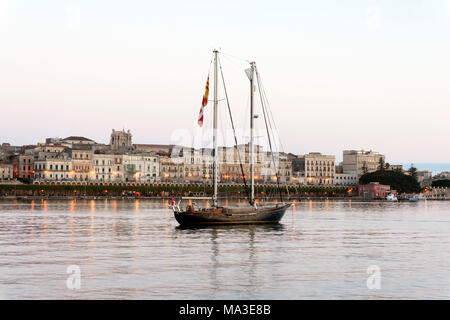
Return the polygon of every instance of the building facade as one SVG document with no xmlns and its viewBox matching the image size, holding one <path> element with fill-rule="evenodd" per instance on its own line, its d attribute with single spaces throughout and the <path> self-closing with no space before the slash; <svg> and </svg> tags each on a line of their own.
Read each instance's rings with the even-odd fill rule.
<svg viewBox="0 0 450 320">
<path fill-rule="evenodd" d="M 364 185 L 359 185 L 358 188 L 358 194 L 359 196 L 364 198 L 365 199 L 377 199 L 386 198 L 387 194 L 389 194 L 390 190 L 390 186 L 388 185 L 384 185 L 380 184 L 377 182 L 371 182 L 371 183 Z"/>
<path fill-rule="evenodd" d="M 313 152 L 311 153 L 300 156 L 293 160 L 295 163 L 295 167 L 298 173 L 296 176 L 303 177 L 306 184 L 319 185 L 333 185 L 335 176 L 335 155 L 323 155 L 317 152 Z"/>
<path fill-rule="evenodd" d="M 337 173 L 336 172 L 334 181 L 335 185 L 346 186 L 352 186 L 358 184 L 358 176 L 356 172 L 351 172 L 353 173 Z"/>
<path fill-rule="evenodd" d="M 123 157 L 123 170 L 125 181 L 148 182 L 155 182 L 160 181 L 160 164 L 159 157 L 155 155 L 151 154 L 124 154 Z"/>
<path fill-rule="evenodd" d="M 13 172 L 14 178 L 31 179 L 33 179 L 34 175 L 34 156 L 29 154 L 22 154 L 15 156 L 13 160 Z"/>
<path fill-rule="evenodd" d="M 34 164 L 34 177 L 36 180 L 53 181 L 70 181 L 74 180 L 75 173 L 72 168 L 72 161 L 67 154 L 61 153 L 58 156 L 50 158 L 40 159 L 36 160 Z"/>
<path fill-rule="evenodd" d="M 0 180 L 12 180 L 13 178 L 13 166 L 12 164 L 4 163 L 0 163 Z"/>
<path fill-rule="evenodd" d="M 359 177 L 365 173 L 373 172 L 378 170 L 380 163 L 380 158 L 384 164 L 385 161 L 385 156 L 377 152 L 360 150 L 343 150 L 343 160 L 342 164 L 344 173 L 349 173 L 356 172 Z"/>
<path fill-rule="evenodd" d="M 110 148 L 115 151 L 122 150 L 131 150 L 132 148 L 132 135 L 129 129 L 126 133 L 125 130 L 119 131 L 112 129 L 112 131 L 110 139 Z"/>
<path fill-rule="evenodd" d="M 77 148 L 71 149 L 72 168 L 74 172 L 73 176 L 73 180 L 78 181 L 86 181 L 93 180 L 95 173 L 93 169 L 93 163 L 92 161 L 93 157 L 93 153 L 91 147 L 78 145 Z"/>
</svg>

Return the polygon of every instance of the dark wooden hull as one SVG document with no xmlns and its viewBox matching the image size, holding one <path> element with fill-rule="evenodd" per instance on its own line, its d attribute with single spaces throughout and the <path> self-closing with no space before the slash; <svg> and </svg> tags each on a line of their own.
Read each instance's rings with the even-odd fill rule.
<svg viewBox="0 0 450 320">
<path fill-rule="evenodd" d="M 181 226 L 204 225 L 231 224 L 252 224 L 277 223 L 281 220 L 286 210 L 292 204 L 276 204 L 278 205 L 266 206 L 255 209 L 252 207 L 243 208 L 235 207 L 237 208 L 222 207 L 207 209 L 190 211 L 174 212 L 175 217 Z"/>
</svg>

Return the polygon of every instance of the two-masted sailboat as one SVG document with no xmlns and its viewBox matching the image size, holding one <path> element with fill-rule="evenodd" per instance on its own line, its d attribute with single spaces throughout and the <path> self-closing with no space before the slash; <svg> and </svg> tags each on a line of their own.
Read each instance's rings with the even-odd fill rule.
<svg viewBox="0 0 450 320">
<path fill-rule="evenodd" d="M 213 188 L 212 205 L 209 207 L 197 207 L 189 203 L 185 209 L 181 209 L 179 203 L 176 206 L 173 198 L 172 203 L 172 208 L 176 219 L 181 226 L 197 225 L 242 224 L 278 223 L 291 203 L 283 201 L 280 191 L 280 202 L 258 206 L 255 200 L 255 172 L 254 165 L 255 161 L 254 134 L 254 102 L 255 82 L 257 71 L 255 62 L 250 62 L 250 68 L 245 70 L 250 82 L 250 139 L 249 143 L 250 161 L 250 188 L 248 189 L 240 156 L 239 159 L 242 175 L 248 196 L 248 206 L 220 206 L 218 203 L 218 143 L 217 139 L 218 121 L 218 51 L 214 50 L 214 85 L 213 148 Z M 206 98 L 203 99 L 203 106 L 206 106 L 207 100 L 207 94 L 209 90 L 209 78 L 208 76 Z M 238 151 L 237 141 L 232 118 L 231 119 L 236 144 L 235 146 Z M 201 108 L 199 121 L 203 121 L 203 107 Z M 277 172 L 276 176 L 278 189 L 279 187 L 279 176 Z M 268 130 L 269 143 L 272 150 L 269 132 Z M 231 118 L 231 110 L 229 107 L 230 116 Z M 224 94 L 227 96 L 226 89 Z"/>
</svg>

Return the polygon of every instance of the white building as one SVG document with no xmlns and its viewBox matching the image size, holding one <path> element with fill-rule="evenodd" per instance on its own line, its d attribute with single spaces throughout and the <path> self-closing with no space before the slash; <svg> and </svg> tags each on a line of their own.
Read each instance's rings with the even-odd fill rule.
<svg viewBox="0 0 450 320">
<path fill-rule="evenodd" d="M 92 180 L 103 182 L 124 181 L 122 161 L 123 155 L 107 154 L 97 154 L 93 153 L 93 170 L 95 173 L 91 177 Z"/>
<path fill-rule="evenodd" d="M 58 181 L 73 180 L 75 173 L 72 167 L 72 162 L 70 158 L 68 158 L 66 154 L 61 154 L 60 156 L 52 158 L 42 159 L 35 160 L 34 165 L 34 176 L 36 180 L 43 180 Z"/>
<path fill-rule="evenodd" d="M 123 173 L 125 181 L 150 182 L 156 182 L 160 180 L 159 169 L 159 157 L 155 155 L 149 154 L 124 154 L 123 157 Z"/>
<path fill-rule="evenodd" d="M 335 185 L 350 186 L 356 185 L 358 182 L 358 176 L 356 172 L 353 172 L 349 173 L 336 173 L 335 176 L 334 181 Z"/>
</svg>

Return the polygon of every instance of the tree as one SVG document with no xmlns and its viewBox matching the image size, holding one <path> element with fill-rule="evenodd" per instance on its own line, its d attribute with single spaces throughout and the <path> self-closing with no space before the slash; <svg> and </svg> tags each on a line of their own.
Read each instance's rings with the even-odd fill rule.
<svg viewBox="0 0 450 320">
<path fill-rule="evenodd" d="M 405 193 L 419 192 L 421 189 L 420 185 L 414 177 L 410 175 L 407 175 L 400 171 L 395 171 L 385 170 L 381 171 L 380 170 L 373 172 L 364 174 L 360 177 L 359 182 L 361 184 L 367 184 L 371 182 L 378 182 L 381 184 L 389 185 L 393 189 L 399 192 L 407 192 Z"/>
<path fill-rule="evenodd" d="M 378 170 L 380 171 L 384 171 L 385 169 L 385 163 L 383 157 L 380 157 L 379 160 Z"/>
<path fill-rule="evenodd" d="M 432 182 L 432 187 L 445 187 L 450 188 L 450 180 L 448 179 L 444 179 L 440 180 L 436 180 Z"/>
<path fill-rule="evenodd" d="M 362 168 L 363 174 L 366 174 L 368 171 L 366 160 L 365 162 L 364 160 Z"/>
<path fill-rule="evenodd" d="M 413 177 L 417 182 L 417 168 L 414 167 L 412 163 L 411 166 L 408 170 L 409 173 L 411 177 Z"/>
</svg>

